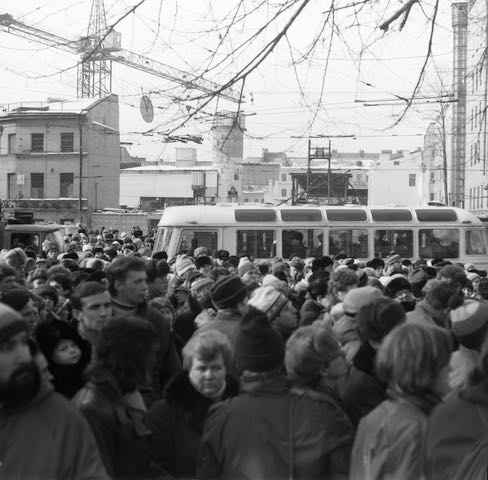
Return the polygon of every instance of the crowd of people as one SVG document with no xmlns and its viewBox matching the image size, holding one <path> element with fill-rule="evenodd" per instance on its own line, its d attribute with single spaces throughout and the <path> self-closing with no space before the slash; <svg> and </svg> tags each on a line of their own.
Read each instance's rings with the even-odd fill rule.
<svg viewBox="0 0 488 480">
<path fill-rule="evenodd" d="M 82 230 L 65 237 L 65 251 L 60 252 L 55 244 L 44 243 L 40 256 L 19 247 L 0 253 L 0 478 L 11 479 L 267 479 L 486 479 L 488 464 L 488 278 L 472 264 L 452 264 L 441 259 L 410 261 L 395 253 L 363 263 L 341 254 L 335 257 L 273 259 L 257 262 L 246 252 L 217 251 L 213 258 L 203 246 L 169 259 L 164 251 L 152 251 L 153 240 L 136 230 L 130 235 Z"/>
</svg>

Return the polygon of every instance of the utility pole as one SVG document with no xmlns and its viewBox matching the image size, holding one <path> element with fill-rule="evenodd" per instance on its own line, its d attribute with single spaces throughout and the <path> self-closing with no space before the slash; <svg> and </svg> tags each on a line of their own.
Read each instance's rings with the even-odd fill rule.
<svg viewBox="0 0 488 480">
<path fill-rule="evenodd" d="M 309 137 L 308 144 L 307 165 L 306 189 L 307 199 L 307 204 L 309 200 L 309 187 L 310 183 L 311 165 L 311 140 Z"/>
</svg>

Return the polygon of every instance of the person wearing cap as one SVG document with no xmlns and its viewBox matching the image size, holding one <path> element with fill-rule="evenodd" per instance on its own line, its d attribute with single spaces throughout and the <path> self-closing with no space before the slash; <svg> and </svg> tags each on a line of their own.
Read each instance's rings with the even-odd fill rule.
<svg viewBox="0 0 488 480">
<path fill-rule="evenodd" d="M 457 392 L 463 389 L 467 384 L 469 375 L 474 368 L 479 359 L 482 346 L 488 335 L 488 303 L 472 299 L 466 299 L 461 295 L 453 295 L 449 300 L 448 306 L 450 307 L 449 318 L 452 332 L 459 344 L 459 349 L 454 352 L 451 357 L 449 383 L 452 392 Z"/>
<path fill-rule="evenodd" d="M 216 310 L 216 314 L 214 319 L 199 328 L 196 332 L 211 330 L 217 330 L 226 335 L 231 342 L 231 345 L 234 345 L 238 332 L 239 325 L 243 315 L 248 311 L 248 290 L 246 286 L 238 276 L 223 276 L 212 287 L 210 291 L 210 298 Z"/>
<path fill-rule="evenodd" d="M 86 422 L 76 410 L 60 395 L 54 392 L 53 387 L 42 377 L 29 349 L 27 336 L 29 327 L 19 314 L 6 305 L 0 304 L 0 420 L 1 436 L 5 441 L 0 442 L 1 476 L 6 479 L 31 479 L 50 478 L 108 480 L 95 440 Z"/>
<path fill-rule="evenodd" d="M 213 305 L 210 295 L 211 290 L 215 283 L 213 279 L 206 277 L 199 277 L 192 283 L 191 294 L 203 310 L 195 317 L 194 322 L 197 328 L 199 328 L 208 323 L 214 320 L 217 312 Z"/>
<path fill-rule="evenodd" d="M 350 422 L 335 400 L 330 396 L 308 391 L 294 392 L 289 390 L 284 367 L 285 347 L 282 337 L 271 325 L 267 316 L 259 310 L 252 308 L 243 318 L 239 326 L 234 349 L 234 359 L 240 376 L 241 388 L 239 395 L 212 408 L 205 423 L 197 465 L 197 478 L 208 479 L 220 478 L 225 479 L 243 478 L 250 479 L 283 479 L 287 478 L 308 479 L 347 477 L 354 433 Z"/>
<path fill-rule="evenodd" d="M 151 382 L 141 387 L 141 391 L 148 406 L 161 397 L 163 387 L 173 375 L 181 370 L 181 363 L 176 351 L 170 325 L 158 311 L 148 306 L 146 298 L 148 293 L 146 265 L 143 259 L 136 257 L 117 257 L 108 267 L 106 272 L 109 282 L 109 291 L 112 297 L 112 309 L 113 315 L 134 315 L 149 321 L 156 329 L 158 341 L 158 347 L 154 354 L 155 355 L 151 377 Z"/>
<path fill-rule="evenodd" d="M 384 295 L 391 298 L 400 303 L 406 312 L 413 311 L 417 302 L 412 290 L 412 288 L 409 282 L 403 274 L 398 273 L 388 277 L 384 277 Z"/>
<path fill-rule="evenodd" d="M 225 266 L 227 261 L 230 256 L 230 255 L 229 251 L 225 250 L 218 250 L 215 255 L 216 261 L 217 261 L 217 265 L 221 266 Z"/>
<path fill-rule="evenodd" d="M 398 253 L 393 252 L 392 254 L 388 256 L 385 260 L 384 274 L 383 275 L 384 277 L 388 277 L 398 273 L 403 273 L 403 267 L 402 258 Z"/>
</svg>

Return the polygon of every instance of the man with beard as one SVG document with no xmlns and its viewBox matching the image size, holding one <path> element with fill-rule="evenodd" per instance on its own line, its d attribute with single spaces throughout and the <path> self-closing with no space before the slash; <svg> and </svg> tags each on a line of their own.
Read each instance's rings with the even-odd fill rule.
<svg viewBox="0 0 488 480">
<path fill-rule="evenodd" d="M 0 477 L 8 479 L 21 479 L 40 480 L 45 479 L 108 480 L 96 443 L 86 422 L 74 408 L 60 395 L 54 392 L 52 386 L 41 378 L 40 372 L 31 355 L 27 340 L 28 324 L 20 315 L 8 306 L 0 304 Z"/>
</svg>

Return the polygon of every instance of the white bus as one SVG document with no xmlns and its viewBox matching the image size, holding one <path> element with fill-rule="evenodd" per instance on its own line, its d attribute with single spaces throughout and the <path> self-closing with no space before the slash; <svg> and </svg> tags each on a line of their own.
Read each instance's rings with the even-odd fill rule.
<svg viewBox="0 0 488 480">
<path fill-rule="evenodd" d="M 376 257 L 385 258 L 394 250 L 404 258 L 419 259 L 443 258 L 454 262 L 473 263 L 479 268 L 488 268 L 488 256 L 487 231 L 484 224 L 474 215 L 469 212 L 458 208 L 430 206 L 413 208 L 375 206 L 251 206 L 225 205 L 207 206 L 192 206 L 170 207 L 165 210 L 159 223 L 154 251 L 167 251 L 169 258 L 186 251 L 190 256 L 195 248 L 205 246 L 213 256 L 217 250 L 224 249 L 235 255 L 246 252 L 256 259 L 279 257 L 288 258 L 296 255 L 302 257 L 344 254 L 348 257 L 366 260 Z"/>
</svg>

